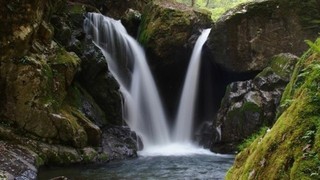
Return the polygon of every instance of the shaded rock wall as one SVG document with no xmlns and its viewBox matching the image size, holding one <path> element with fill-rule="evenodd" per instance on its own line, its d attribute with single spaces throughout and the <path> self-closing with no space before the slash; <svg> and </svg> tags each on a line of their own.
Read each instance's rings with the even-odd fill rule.
<svg viewBox="0 0 320 180">
<path fill-rule="evenodd" d="M 116 142 L 117 146 L 109 142 L 110 150 L 104 150 L 102 140 L 103 134 L 100 127 L 122 124 L 120 96 L 117 92 L 118 87 L 113 81 L 101 89 L 92 82 L 102 77 L 101 83 L 109 82 L 113 78 L 108 77 L 106 63 L 102 67 L 98 66 L 98 78 L 93 70 L 89 70 L 94 63 L 101 61 L 102 56 L 97 53 L 92 44 L 85 46 L 79 41 L 84 39 L 84 33 L 76 28 L 82 28 L 82 15 L 77 8 L 66 6 L 65 1 L 52 1 L 44 2 L 40 1 L 6 2 L 1 1 L 0 23 L 1 27 L 9 27 L 0 29 L 1 38 L 0 43 L 1 47 L 0 72 L 0 149 L 13 148 L 8 151 L 16 152 L 21 147 L 35 153 L 37 161 L 28 161 L 22 152 L 13 157 L 9 152 L 0 158 L 4 161 L 10 161 L 21 156 L 20 161 L 29 163 L 35 177 L 29 179 L 36 179 L 36 168 L 44 164 L 62 164 L 95 162 L 136 156 L 136 148 L 134 138 L 127 139 L 123 138 Z M 14 174 L 9 170 L 17 165 L 10 164 L 6 167 L 1 166 L 1 174 L 12 175 L 16 177 L 25 176 L 25 167 L 22 163 Z M 78 13 L 76 19 L 80 19 L 80 23 L 73 24 L 68 21 L 58 21 L 69 16 L 68 13 Z M 105 89 L 111 91 L 114 95 L 106 97 L 107 102 L 94 102 L 100 98 L 101 93 L 105 93 Z M 109 151 L 121 145 L 126 148 L 126 143 L 132 144 L 126 150 L 115 155 Z M 131 136 L 130 130 L 124 129 L 123 131 L 108 135 L 116 137 Z M 77 83 L 83 73 L 89 75 L 84 77 L 90 77 L 79 83 Z M 100 92 L 99 96 L 91 97 L 90 93 Z M 109 103 L 115 96 L 116 102 Z M 92 60 L 89 65 L 85 64 Z M 106 104 L 110 107 L 102 106 Z M 87 89 L 91 90 L 88 94 Z"/>
<path fill-rule="evenodd" d="M 291 53 L 295 55 L 300 55 L 307 47 L 304 42 L 305 39 L 315 39 L 320 28 L 314 20 L 320 18 L 320 9 L 318 1 L 308 0 L 302 3 L 299 1 L 289 1 L 283 0 L 279 1 L 273 0 L 268 0 L 257 3 L 251 3 L 239 6 L 223 15 L 214 26 L 212 30 L 207 44 L 210 49 L 213 56 L 213 61 L 221 65 L 231 71 L 238 72 L 244 72 L 264 69 L 272 56 L 281 53 Z"/>
<path fill-rule="evenodd" d="M 57 42 L 66 47 L 67 50 L 75 52 L 81 59 L 80 70 L 76 75 L 76 79 L 93 98 L 105 114 L 104 119 L 98 119 L 100 127 L 107 125 L 123 125 L 121 105 L 121 96 L 119 92 L 119 86 L 108 70 L 108 66 L 104 57 L 99 48 L 95 47 L 91 40 L 86 38 L 83 29 L 84 14 L 87 10 L 85 5 L 69 4 L 68 7 L 75 10 L 70 13 L 62 15 L 54 15 L 51 20 L 51 21 L 57 32 L 54 37 Z M 60 35 L 65 34 L 64 37 Z"/>
<path fill-rule="evenodd" d="M 227 86 L 227 90 L 222 102 L 215 121 L 214 129 L 217 128 L 220 130 L 221 134 L 213 138 L 216 142 L 212 144 L 210 148 L 214 151 L 231 152 L 236 151 L 238 146 L 242 141 L 258 131 L 262 126 L 271 127 L 274 123 L 277 110 L 283 90 L 289 81 L 294 67 L 298 59 L 296 56 L 289 54 L 281 54 L 272 58 L 268 67 L 251 80 L 234 82 Z"/>
</svg>

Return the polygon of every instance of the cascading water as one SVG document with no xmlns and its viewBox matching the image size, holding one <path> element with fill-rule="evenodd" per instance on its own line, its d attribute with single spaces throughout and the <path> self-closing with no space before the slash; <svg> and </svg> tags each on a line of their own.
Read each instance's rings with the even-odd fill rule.
<svg viewBox="0 0 320 180">
<path fill-rule="evenodd" d="M 195 99 L 197 91 L 197 85 L 201 54 L 202 47 L 210 33 L 210 29 L 204 30 L 196 43 L 189 66 L 181 98 L 175 127 L 171 133 L 170 133 L 166 118 L 156 86 L 146 60 L 144 52 L 138 43 L 131 37 L 127 33 L 125 29 L 120 22 L 96 13 L 88 13 L 85 21 L 84 28 L 87 35 L 92 37 L 93 42 L 99 47 L 106 58 L 110 71 L 120 85 L 120 90 L 124 98 L 124 116 L 130 128 L 140 136 L 144 145 L 144 150 L 139 154 L 144 155 L 174 155 L 197 154 L 211 154 L 208 150 L 200 149 L 191 143 L 191 136 Z"/>
<path fill-rule="evenodd" d="M 127 33 L 121 22 L 96 13 L 88 13 L 84 25 L 85 32 L 90 35 L 94 43 L 99 47 L 106 58 L 108 65 L 110 71 L 120 85 L 120 90 L 124 98 L 124 104 L 125 118 L 131 129 L 137 133 L 141 138 L 145 146 L 151 146 L 155 144 L 166 144 L 170 142 L 168 129 L 165 115 L 163 111 L 161 102 L 152 76 L 147 64 L 144 52 L 138 43 L 131 37 Z"/>
<path fill-rule="evenodd" d="M 194 115 L 194 109 L 198 87 L 199 70 L 201 59 L 201 54 L 202 48 L 208 37 L 211 29 L 205 29 L 199 37 L 195 45 L 191 58 L 186 76 L 182 93 L 180 100 L 178 112 L 176 120 L 174 135 L 174 140 L 178 142 L 186 142 L 190 141 L 192 132 L 192 126 Z"/>
</svg>

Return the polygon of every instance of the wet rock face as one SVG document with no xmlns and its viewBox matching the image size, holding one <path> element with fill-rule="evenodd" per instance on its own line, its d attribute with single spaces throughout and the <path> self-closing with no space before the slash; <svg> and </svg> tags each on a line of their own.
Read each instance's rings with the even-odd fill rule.
<svg viewBox="0 0 320 180">
<path fill-rule="evenodd" d="M 0 179 L 7 179 L 11 180 L 16 179 L 26 179 L 35 180 L 37 177 L 37 173 L 38 171 L 36 165 L 35 167 L 36 162 L 36 158 L 38 157 L 35 153 L 26 148 L 1 141 L 0 142 Z"/>
<path fill-rule="evenodd" d="M 222 17 L 218 21 L 214 26 L 209 37 L 207 44 L 213 56 L 212 60 L 231 71 L 238 72 L 244 72 L 264 69 L 267 65 L 271 57 L 282 52 L 289 52 L 296 55 L 300 55 L 307 47 L 303 40 L 308 39 L 315 39 L 319 30 L 319 26 L 310 24 L 312 18 L 316 17 L 320 18 L 319 7 L 316 1 L 309 0 L 301 4 L 299 0 L 289 1 L 284 0 L 282 1 L 269 0 L 258 3 L 252 3 L 240 6 L 235 9 L 228 12 Z M 309 12 L 315 10 L 314 14 Z"/>
<path fill-rule="evenodd" d="M 119 96 L 117 84 L 112 80 L 112 85 L 103 83 L 112 79 L 108 74 L 106 63 L 100 64 L 96 62 L 102 61 L 102 55 L 94 47 L 91 42 L 87 51 L 81 51 L 87 47 L 79 42 L 85 38 L 81 30 L 71 31 L 70 21 L 60 21 L 59 16 L 64 18 L 68 15 L 62 12 L 53 19 L 56 34 L 54 35 L 53 26 L 49 23 L 52 13 L 56 11 L 58 1 L 46 4 L 36 1 L 24 1 L 19 4 L 15 2 L 4 4 L 0 14 L 1 26 L 5 27 L 7 23 L 13 22 L 8 27 L 24 26 L 23 22 L 32 25 L 32 35 L 15 33 L 13 37 L 9 32 L 8 36 L 1 36 L 0 42 L 2 47 L 7 48 L 7 42 L 11 43 L 8 51 L 1 51 L 0 70 L 0 139 L 6 142 L 11 142 L 30 149 L 40 157 L 42 163 L 34 162 L 29 162 L 27 155 L 19 157 L 13 151 L 17 148 L 12 146 L 6 146 L 6 143 L 0 143 L 0 169 L 5 171 L 0 171 L 0 177 L 5 176 L 12 177 L 24 176 L 30 179 L 36 179 L 31 176 L 32 171 L 20 172 L 15 174 L 2 165 L 2 155 L 9 155 L 3 160 L 4 164 L 20 160 L 18 165 L 24 168 L 23 163 L 29 163 L 33 170 L 37 168 L 34 164 L 38 165 L 49 164 L 66 164 L 105 161 L 112 159 L 112 155 L 106 154 L 102 151 L 97 152 L 93 147 L 101 147 L 102 132 L 100 127 L 122 123 L 121 114 L 121 101 Z M 19 19 L 6 19 L 6 11 L 11 11 L 11 4 L 15 5 L 15 10 L 27 8 L 27 14 L 22 11 L 22 15 L 27 17 Z M 109 95 L 111 91 L 116 99 L 111 104 L 100 104 L 95 102 L 95 98 L 99 99 L 103 93 Z M 103 79 L 98 82 L 104 85 L 100 89 L 86 81 L 94 81 L 98 79 Z M 78 84 L 81 75 L 77 73 L 81 68 L 85 70 L 82 75 L 89 78 Z M 93 97 L 87 92 L 86 88 L 95 90 L 97 96 Z M 121 143 L 125 147 L 126 143 L 119 140 L 117 146 L 111 147 L 116 149 Z M 110 95 L 101 100 L 110 102 Z M 82 29 L 82 21 L 78 24 L 73 25 Z M 28 10 L 31 5 L 35 9 L 35 13 Z M 76 18 L 82 20 L 82 14 L 78 14 Z M 5 29 L 1 29 L 0 33 L 7 33 Z M 13 163 L 8 167 L 16 168 Z M 127 152 L 124 156 L 133 156 Z M 136 148 L 132 146 L 132 152 Z M 2 150 L 9 153 L 2 153 Z M 102 111 L 100 107 L 105 107 Z M 108 116 L 105 114 L 113 114 Z"/>
<path fill-rule="evenodd" d="M 137 139 L 136 134 L 129 129 L 129 128 L 118 126 L 119 127 L 115 127 L 104 129 L 103 135 L 102 146 L 103 152 L 105 152 L 110 155 L 110 160 L 123 159 L 130 157 L 137 157 Z"/>
<path fill-rule="evenodd" d="M 21 56 L 29 50 L 32 34 L 36 32 L 42 20 L 44 12 L 43 13 L 44 6 L 44 2 L 35 0 L 28 0 L 22 3 L 14 1 L 11 2 L 3 1 L 0 2 L 1 7 L 4 7 L 0 11 L 0 16 L 1 24 L 7 28 L 1 28 L 0 33 L 1 36 L 0 41 L 2 50 L 0 56 L 1 54 L 1 61 L 9 58 L 13 56 Z"/>
<path fill-rule="evenodd" d="M 270 126 L 274 123 L 277 110 L 283 90 L 289 81 L 294 66 L 298 58 L 290 54 L 280 54 L 272 59 L 271 64 L 255 77 L 253 80 L 234 82 L 229 85 L 226 92 L 217 115 L 215 127 L 221 130 L 221 137 L 214 137 L 214 140 L 220 139 L 216 143 L 211 146 L 211 150 L 217 150 L 231 152 L 235 150 L 237 145 L 243 140 L 259 130 L 263 126 Z"/>
<path fill-rule="evenodd" d="M 141 11 L 143 10 L 146 4 L 150 2 L 149 0 L 128 0 L 124 1 L 112 0 L 108 0 L 105 7 L 105 11 L 104 11 L 106 15 L 119 19 L 123 16 L 128 9 L 132 9 L 136 10 Z"/>
<path fill-rule="evenodd" d="M 104 118 L 95 118 L 97 124 L 101 127 L 108 125 L 121 125 L 122 121 L 121 96 L 119 90 L 119 86 L 110 73 L 105 58 L 99 48 L 98 48 L 92 43 L 91 39 L 87 38 L 83 30 L 83 24 L 84 18 L 83 14 L 75 12 L 70 14 L 66 17 L 60 16 L 54 16 L 51 21 L 54 26 L 57 27 L 55 37 L 58 42 L 65 46 L 67 50 L 75 52 L 81 60 L 80 69 L 82 70 L 77 73 L 76 79 L 89 94 L 105 114 Z M 61 34 L 68 34 L 68 36 L 61 36 Z M 75 8 L 71 4 L 70 9 Z M 84 110 L 89 108 L 83 107 Z"/>
<path fill-rule="evenodd" d="M 121 18 L 125 13 L 128 9 L 133 9 L 139 11 L 143 10 L 146 4 L 150 2 L 149 0 L 127 0 L 123 1 L 115 0 L 69 0 L 72 2 L 89 5 L 95 8 L 103 14 L 116 19 L 121 19 Z"/>
</svg>

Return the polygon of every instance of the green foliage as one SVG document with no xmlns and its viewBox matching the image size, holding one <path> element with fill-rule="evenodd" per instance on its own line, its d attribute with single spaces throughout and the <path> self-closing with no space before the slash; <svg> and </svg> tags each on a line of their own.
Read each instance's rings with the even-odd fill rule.
<svg viewBox="0 0 320 180">
<path fill-rule="evenodd" d="M 246 148 L 238 154 L 234 165 L 227 174 L 226 179 L 261 179 L 262 177 L 268 179 L 320 179 L 320 101 L 320 54 L 317 49 L 312 46 L 301 58 L 297 64 L 293 75 L 290 82 L 286 88 L 286 92 L 282 98 L 281 104 L 286 107 L 269 133 L 267 133 L 263 136 L 258 137 Z M 313 45 L 320 47 L 320 38 Z"/>
<path fill-rule="evenodd" d="M 320 53 L 320 45 L 319 47 L 316 43 L 318 42 L 314 43 L 313 42 L 309 40 L 305 40 L 305 41 L 313 51 Z"/>
<path fill-rule="evenodd" d="M 246 148 L 250 146 L 256 139 L 261 138 L 264 136 L 269 128 L 265 126 L 263 127 L 256 133 L 255 133 L 248 138 L 243 141 L 238 147 L 239 150 L 242 151 Z"/>
<path fill-rule="evenodd" d="M 197 8 L 203 8 L 208 10 L 211 11 L 213 20 L 217 20 L 221 15 L 229 9 L 230 9 L 242 3 L 251 2 L 256 0 L 176 0 L 177 2 L 184 3 L 191 6 L 192 5 L 192 1 L 194 1 L 194 6 Z"/>
</svg>

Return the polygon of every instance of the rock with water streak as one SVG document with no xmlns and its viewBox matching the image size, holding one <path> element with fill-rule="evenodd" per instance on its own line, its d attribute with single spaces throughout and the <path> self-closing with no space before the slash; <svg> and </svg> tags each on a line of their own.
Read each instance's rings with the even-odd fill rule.
<svg viewBox="0 0 320 180">
<path fill-rule="evenodd" d="M 131 131 L 127 126 L 127 128 L 123 127 L 114 127 L 110 128 L 104 129 L 103 134 L 102 148 L 105 153 L 109 155 L 109 160 L 124 159 L 130 157 L 137 157 L 137 137 L 135 133 Z"/>
<path fill-rule="evenodd" d="M 252 80 L 235 82 L 231 83 L 227 88 L 227 90 L 222 102 L 216 118 L 216 125 L 213 127 L 219 127 L 221 130 L 221 137 L 214 137 L 216 142 L 210 146 L 213 151 L 218 151 L 231 152 L 235 150 L 237 145 L 243 140 L 259 130 L 263 126 L 270 126 L 274 123 L 278 105 L 283 91 L 290 79 L 293 68 L 298 59 L 296 56 L 289 54 L 281 54 L 276 56 L 271 60 L 271 64 L 260 73 Z"/>
<path fill-rule="evenodd" d="M 37 173 L 38 171 L 36 165 L 36 161 L 38 157 L 38 155 L 32 151 L 27 148 L 9 143 L 5 143 L 7 142 L 0 141 L 0 179 L 6 179 L 11 180 L 15 179 L 19 180 L 20 179 L 24 179 L 33 180 L 37 178 Z"/>
<path fill-rule="evenodd" d="M 291 53 L 299 56 L 307 47 L 303 40 L 308 39 L 315 39 L 318 35 L 319 27 L 313 19 L 319 19 L 320 15 L 319 1 L 308 0 L 301 3 L 301 0 L 266 0 L 268 1 L 257 2 L 241 5 L 234 9 L 229 11 L 222 16 L 214 26 L 212 30 L 207 44 L 212 53 L 212 60 L 230 71 L 237 72 L 244 72 L 262 70 L 267 66 L 271 57 L 277 54 L 285 52 Z"/>
<path fill-rule="evenodd" d="M 90 101 L 83 102 L 83 109 L 87 115 L 91 114 L 92 120 L 101 127 L 108 125 L 120 125 L 122 121 L 121 97 L 119 91 L 119 86 L 108 70 L 108 66 L 105 58 L 99 48 L 98 48 L 92 43 L 91 39 L 86 38 L 83 29 L 84 15 L 73 10 L 67 17 L 57 15 L 53 17 L 52 23 L 56 28 L 57 33 L 55 37 L 58 42 L 66 47 L 67 50 L 75 52 L 81 60 L 80 66 L 81 70 L 77 75 L 76 81 L 80 83 L 84 91 L 88 93 L 93 99 L 92 99 L 98 106 L 91 108 L 92 106 L 87 103 Z M 67 36 L 61 36 L 63 30 L 58 27 L 65 27 L 64 29 L 71 30 L 71 34 Z M 76 9 L 75 5 L 69 4 L 67 8 Z M 103 113 L 97 113 L 97 109 L 101 109 Z M 90 108 L 92 112 L 87 110 Z M 92 117 L 93 115 L 97 117 Z"/>
</svg>

